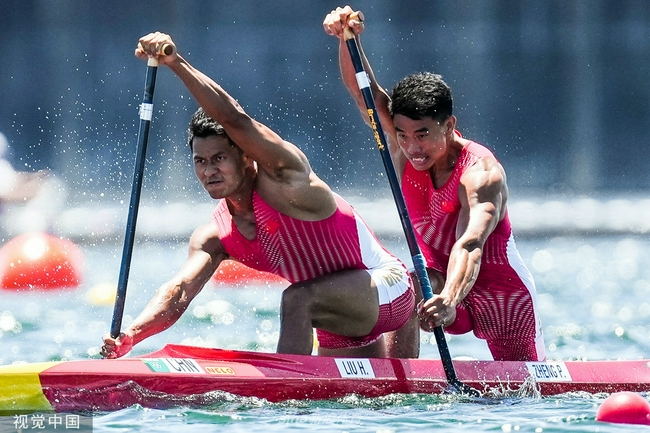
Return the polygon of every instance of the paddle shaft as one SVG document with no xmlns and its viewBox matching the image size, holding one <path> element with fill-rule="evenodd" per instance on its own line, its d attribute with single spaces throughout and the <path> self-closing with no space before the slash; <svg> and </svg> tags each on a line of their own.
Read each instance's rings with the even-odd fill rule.
<svg viewBox="0 0 650 433">
<path fill-rule="evenodd" d="M 423 256 L 418 245 L 414 230 L 407 210 L 405 202 L 391 157 L 383 130 L 377 112 L 369 81 L 368 75 L 364 69 L 357 42 L 351 29 L 346 27 L 345 32 L 345 39 L 356 74 L 357 81 L 365 103 L 370 121 L 390 185 L 413 262 L 416 278 L 422 291 L 424 299 L 427 300 L 433 297 L 432 288 L 428 276 Z M 433 331 L 436 341 L 447 380 L 460 391 L 475 394 L 475 390 L 460 382 L 456 375 L 442 326 L 437 326 Z"/>
<path fill-rule="evenodd" d="M 124 244 L 112 322 L 110 334 L 113 338 L 117 338 L 120 333 L 126 297 L 127 286 L 135 236 L 136 225 L 141 193 L 149 130 L 153 112 L 153 99 L 158 63 L 153 57 L 148 60 L 143 101 L 139 110 L 140 121 L 136 159 L 126 230 L 125 240 Z"/>
</svg>

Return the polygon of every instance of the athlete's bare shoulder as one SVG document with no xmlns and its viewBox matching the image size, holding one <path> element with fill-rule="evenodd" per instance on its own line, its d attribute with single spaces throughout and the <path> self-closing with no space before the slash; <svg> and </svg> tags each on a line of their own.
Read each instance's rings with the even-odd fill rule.
<svg viewBox="0 0 650 433">
<path fill-rule="evenodd" d="M 256 184 L 256 189 L 261 198 L 272 207 L 284 214 L 298 219 L 314 221 L 323 219 L 333 214 L 336 209 L 336 205 L 332 191 L 329 186 L 310 169 L 308 176 L 301 178 L 295 178 L 291 181 L 283 184 L 273 181 L 266 181 L 263 174 L 258 175 L 258 180 Z"/>
<path fill-rule="evenodd" d="M 189 243 L 190 251 L 203 251 L 213 256 L 223 254 L 225 254 L 225 250 L 223 247 L 219 231 L 214 221 L 211 221 L 196 228 L 191 235 Z"/>
</svg>

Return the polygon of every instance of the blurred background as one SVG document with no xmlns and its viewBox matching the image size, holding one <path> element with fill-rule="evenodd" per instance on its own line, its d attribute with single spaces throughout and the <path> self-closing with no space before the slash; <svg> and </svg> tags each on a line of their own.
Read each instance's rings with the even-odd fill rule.
<svg viewBox="0 0 650 433">
<path fill-rule="evenodd" d="M 321 23 L 327 12 L 343 3 L 328 1 L 126 1 L 7 0 L 0 3 L 0 38 L 3 56 L 0 71 L 0 131 L 7 139 L 6 159 L 15 169 L 27 172 L 46 170 L 56 181 L 45 196 L 56 198 L 58 208 L 44 225 L 68 237 L 109 236 L 126 223 L 146 65 L 132 55 L 139 37 L 156 29 L 171 34 L 183 56 L 233 94 L 250 114 L 305 150 L 316 172 L 367 214 L 378 231 L 400 231 L 381 161 L 368 129 L 339 79 L 336 39 L 324 34 Z M 458 126 L 464 136 L 490 146 L 507 170 L 511 196 L 511 213 L 518 232 L 646 232 L 650 223 L 650 202 L 644 197 L 650 186 L 650 127 L 650 1 L 589 0 L 382 1 L 359 0 L 351 5 L 365 13 L 364 47 L 381 85 L 388 88 L 409 73 L 425 70 L 441 73 L 453 90 Z M 197 105 L 179 80 L 163 68 L 158 74 L 143 191 L 141 229 L 153 236 L 185 236 L 199 217 L 205 221 L 213 204 L 195 180 L 186 141 L 186 126 Z M 28 227 L 29 219 L 5 205 L 4 239 Z M 168 210 L 169 221 L 160 222 L 158 210 Z"/>
</svg>

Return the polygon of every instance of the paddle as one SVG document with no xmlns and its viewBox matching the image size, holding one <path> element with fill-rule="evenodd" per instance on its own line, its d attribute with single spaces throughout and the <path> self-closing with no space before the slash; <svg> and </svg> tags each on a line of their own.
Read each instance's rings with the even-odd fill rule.
<svg viewBox="0 0 650 433">
<path fill-rule="evenodd" d="M 425 266 L 424 259 L 419 248 L 415 234 L 406 206 L 380 121 L 376 111 L 376 107 L 370 86 L 369 79 L 364 67 L 354 33 L 347 25 L 344 32 L 344 38 L 349 51 L 356 74 L 357 83 L 362 93 L 367 110 L 370 122 L 386 171 L 413 262 L 417 280 L 422 290 L 424 299 L 427 300 L 433 297 L 432 289 Z M 461 382 L 457 377 L 447 344 L 443 329 L 439 326 L 433 329 L 447 381 L 461 393 L 478 396 L 478 391 Z M 359 13 L 352 14 L 349 19 L 357 19 L 361 21 L 364 17 Z"/>
<path fill-rule="evenodd" d="M 110 333 L 112 338 L 116 338 L 120 335 L 127 288 L 127 284 L 130 268 L 139 205 L 149 131 L 153 110 L 153 99 L 158 63 L 155 58 L 150 57 L 148 61 L 143 100 L 139 111 L 140 123 L 138 135 L 138 143 L 136 153 L 136 160 L 125 238 L 114 309 Z M 159 52 L 166 54 L 171 54 L 172 46 L 164 45 Z"/>
</svg>

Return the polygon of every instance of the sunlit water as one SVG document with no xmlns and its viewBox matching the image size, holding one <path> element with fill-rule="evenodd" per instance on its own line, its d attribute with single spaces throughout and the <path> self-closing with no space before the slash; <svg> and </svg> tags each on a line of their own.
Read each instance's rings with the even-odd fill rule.
<svg viewBox="0 0 650 433">
<path fill-rule="evenodd" d="M 309 431 L 333 432 L 481 431 L 514 432 L 614 432 L 647 431 L 645 427 L 606 424 L 595 421 L 596 410 L 606 395 L 575 394 L 546 398 L 515 394 L 496 399 L 468 400 L 456 396 L 399 395 L 370 399 L 351 397 L 323 402 L 292 402 L 273 404 L 261 400 L 219 396 L 202 408 L 183 406 L 165 410 L 150 410 L 136 406 L 112 413 L 94 414 L 95 432 L 190 432 L 219 431 L 240 432 Z M 548 359 L 636 359 L 649 357 L 650 329 L 650 260 L 647 253 L 650 243 L 645 237 L 588 238 L 522 239 L 517 244 L 537 281 L 539 309 L 544 325 Z M 121 260 L 121 245 L 81 245 L 85 260 L 85 282 L 78 290 L 46 293 L 20 292 L 0 292 L 0 364 L 97 357 L 102 335 L 109 329 L 113 305 L 98 305 L 98 298 L 90 296 L 91 289 L 102 283 L 115 284 Z M 185 315 L 173 328 L 140 344 L 132 354 L 137 355 L 156 350 L 168 342 L 260 351 L 274 351 L 279 329 L 279 303 L 281 287 L 260 285 L 246 288 L 221 287 L 211 283 L 198 297 Z M 158 286 L 174 273 L 186 256 L 185 244 L 138 243 L 134 249 L 124 325 L 139 312 Z M 491 359 L 484 343 L 468 336 L 447 336 L 452 355 Z M 438 358 L 437 348 L 423 332 L 421 357 Z M 403 245 L 390 242 L 387 247 L 408 261 L 408 253 Z"/>
</svg>

